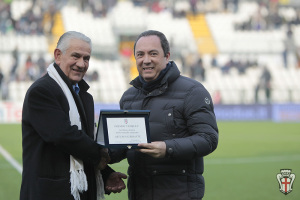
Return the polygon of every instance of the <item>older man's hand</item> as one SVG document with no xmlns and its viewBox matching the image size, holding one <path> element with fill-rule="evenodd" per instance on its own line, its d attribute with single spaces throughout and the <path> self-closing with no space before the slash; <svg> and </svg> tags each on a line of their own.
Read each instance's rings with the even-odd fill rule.
<svg viewBox="0 0 300 200">
<path fill-rule="evenodd" d="M 119 172 L 114 172 L 110 174 L 106 182 L 105 190 L 109 192 L 118 193 L 119 193 L 126 188 L 126 186 L 123 180 L 123 179 L 127 179 L 127 175 L 124 174 Z"/>
</svg>

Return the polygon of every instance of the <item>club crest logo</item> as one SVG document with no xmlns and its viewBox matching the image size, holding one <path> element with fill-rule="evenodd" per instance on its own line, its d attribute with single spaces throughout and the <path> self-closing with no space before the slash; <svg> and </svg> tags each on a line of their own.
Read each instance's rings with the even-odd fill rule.
<svg viewBox="0 0 300 200">
<path fill-rule="evenodd" d="M 124 119 L 124 123 L 127 124 L 128 124 L 128 119 Z"/>
<path fill-rule="evenodd" d="M 278 173 L 277 175 L 277 179 L 279 183 L 279 188 L 280 192 L 281 192 L 286 195 L 293 191 L 292 190 L 293 183 L 295 179 L 295 174 L 291 173 L 292 170 L 290 169 L 281 169 L 281 173 Z"/>
</svg>

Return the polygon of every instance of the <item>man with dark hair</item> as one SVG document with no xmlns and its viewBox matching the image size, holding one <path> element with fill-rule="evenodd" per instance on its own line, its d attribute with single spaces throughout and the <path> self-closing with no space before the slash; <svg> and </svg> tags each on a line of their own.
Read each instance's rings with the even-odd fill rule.
<svg viewBox="0 0 300 200">
<path fill-rule="evenodd" d="M 174 61 L 170 61 L 170 49 L 168 41 L 163 33 L 152 30 L 141 33 L 138 37 L 134 46 L 134 53 L 139 76 L 130 82 L 133 87 L 126 90 L 120 100 L 120 108 L 124 110 L 150 110 L 150 119 L 149 117 L 151 143 L 142 143 L 138 145 L 141 148 L 137 150 L 123 150 L 110 149 L 111 163 L 118 162 L 125 158 L 128 159 L 129 166 L 128 173 L 129 177 L 128 182 L 128 194 L 129 200 L 164 200 L 175 199 L 177 200 L 202 199 L 204 194 L 204 179 L 202 175 L 204 169 L 203 157 L 211 153 L 216 149 L 218 142 L 218 129 L 215 116 L 213 103 L 210 95 L 202 84 L 190 78 L 182 76 Z"/>
<path fill-rule="evenodd" d="M 106 150 L 104 149 L 94 141 L 94 104 L 92 96 L 87 91 L 90 86 L 82 79 L 88 70 L 92 47 L 90 38 L 79 32 L 70 31 L 63 34 L 59 40 L 54 53 L 55 62 L 50 64 L 45 75 L 41 78 L 34 82 L 27 92 L 24 100 L 22 118 L 23 171 L 22 176 L 22 183 L 20 195 L 20 200 L 98 200 L 104 197 L 104 192 L 120 192 L 126 187 L 122 179 L 128 177 L 124 174 L 115 172 L 105 164 L 110 161 Z"/>
</svg>

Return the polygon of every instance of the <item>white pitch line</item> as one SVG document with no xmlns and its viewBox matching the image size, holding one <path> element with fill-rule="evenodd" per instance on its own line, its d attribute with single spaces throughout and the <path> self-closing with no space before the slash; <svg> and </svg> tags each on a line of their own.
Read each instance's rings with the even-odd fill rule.
<svg viewBox="0 0 300 200">
<path fill-rule="evenodd" d="M 0 144 L 0 152 L 9 163 L 21 174 L 22 174 L 22 166 L 7 152 Z"/>
<path fill-rule="evenodd" d="M 261 157 L 235 158 L 217 158 L 207 159 L 205 160 L 205 164 L 213 164 L 211 165 L 218 164 L 239 164 L 258 163 L 274 162 L 293 161 L 300 161 L 300 155 L 288 155 L 286 156 L 275 156 Z"/>
<path fill-rule="evenodd" d="M 274 162 L 293 161 L 300 161 L 300 155 L 288 155 L 286 156 L 274 156 L 262 157 L 234 158 L 219 158 L 205 159 L 205 164 L 211 165 L 224 164 L 239 164 L 258 163 Z M 0 152 L 9 163 L 21 174 L 22 174 L 22 166 L 5 150 L 0 144 Z"/>
</svg>

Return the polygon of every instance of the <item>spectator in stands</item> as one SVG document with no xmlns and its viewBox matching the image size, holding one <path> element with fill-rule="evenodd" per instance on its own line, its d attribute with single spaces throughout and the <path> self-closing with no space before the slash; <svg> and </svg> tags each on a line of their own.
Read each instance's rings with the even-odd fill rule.
<svg viewBox="0 0 300 200">
<path fill-rule="evenodd" d="M 279 12 L 278 8 L 276 8 L 272 10 L 269 13 L 268 19 L 269 21 L 269 27 L 272 29 L 276 29 L 278 30 L 284 23 L 285 22 L 283 17 L 279 14 Z"/>
<path fill-rule="evenodd" d="M 283 56 L 283 60 L 285 68 L 288 68 L 289 62 L 288 64 L 288 59 L 289 55 L 295 55 L 297 52 L 297 48 L 294 36 L 293 30 L 291 24 L 290 26 L 289 24 L 288 29 L 286 33 L 286 36 L 283 42 L 284 46 L 284 49 L 282 54 Z"/>
<path fill-rule="evenodd" d="M 37 62 L 38 69 L 39 73 L 39 77 L 40 77 L 46 73 L 46 62 L 44 57 L 43 54 L 40 54 L 38 59 Z"/>
<path fill-rule="evenodd" d="M 14 24 L 15 22 L 12 17 L 11 12 L 11 4 L 0 1 L 0 33 L 6 34 L 4 33 L 6 33 L 12 29 L 13 29 Z"/>
<path fill-rule="evenodd" d="M 228 10 L 228 8 L 229 0 L 223 0 L 223 9 L 226 13 Z"/>
<path fill-rule="evenodd" d="M 32 59 L 32 56 L 29 54 L 26 59 L 25 64 L 26 75 L 27 77 L 26 76 L 25 80 L 29 80 L 28 79 L 32 81 L 34 81 L 35 80 L 37 76 L 36 73 L 36 69 Z"/>
<path fill-rule="evenodd" d="M 85 11 L 87 6 L 88 6 L 88 0 L 82 0 L 78 1 L 80 2 L 80 9 L 83 13 Z"/>
<path fill-rule="evenodd" d="M 295 9 L 297 8 L 294 8 L 296 13 L 296 16 L 291 20 L 290 24 L 299 25 L 300 23 L 300 9 L 299 8 Z"/>
<path fill-rule="evenodd" d="M 250 21 L 251 30 L 257 30 L 255 31 L 265 30 L 267 25 L 266 26 L 266 21 L 263 14 L 261 10 L 262 10 L 260 6 L 256 13 L 251 16 Z"/>
<path fill-rule="evenodd" d="M 132 0 L 133 4 L 136 6 L 144 6 L 146 3 L 145 4 L 146 0 Z"/>
<path fill-rule="evenodd" d="M 16 73 L 19 63 L 19 51 L 17 45 L 16 47 L 12 52 L 13 64 L 10 71 L 10 79 L 11 81 L 16 79 Z"/>
<path fill-rule="evenodd" d="M 42 27 L 38 24 L 42 23 L 41 20 L 40 16 L 36 16 L 33 12 L 32 10 L 28 10 L 16 23 L 16 24 L 15 28 L 18 33 L 27 34 L 42 34 L 42 30 L 39 28 Z"/>
<path fill-rule="evenodd" d="M 2 93 L 2 84 L 4 77 L 4 73 L 3 75 L 2 71 L 0 67 L 0 96 Z"/>
<path fill-rule="evenodd" d="M 97 71 L 95 70 L 92 72 L 91 81 L 99 81 L 99 75 Z"/>
<path fill-rule="evenodd" d="M 221 67 L 222 74 L 228 74 L 230 69 L 234 66 L 234 62 L 233 59 L 230 59 L 230 60 L 226 62 L 224 66 Z"/>
<path fill-rule="evenodd" d="M 54 56 L 55 62 L 49 65 L 46 75 L 39 79 L 29 88 L 25 97 L 22 114 L 23 160 L 23 166 L 22 183 L 20 195 L 20 200 L 62 199 L 67 200 L 97 200 L 104 197 L 104 180 L 107 192 L 119 192 L 126 187 L 122 179 L 127 175 L 114 171 L 105 164 L 109 161 L 107 151 L 94 141 L 94 104 L 92 96 L 86 91 L 89 87 L 83 78 L 89 66 L 89 61 L 91 54 L 91 40 L 83 34 L 71 31 L 66 33 L 61 36 L 54 51 Z"/>
<path fill-rule="evenodd" d="M 211 153 L 216 149 L 218 142 L 218 129 L 214 112 L 214 108 L 211 97 L 202 84 L 188 77 L 181 76 L 179 70 L 174 61 L 170 61 L 170 50 L 168 41 L 163 33 L 152 30 L 141 33 L 138 37 L 134 46 L 134 53 L 139 76 L 130 82 L 133 87 L 129 88 L 123 95 L 120 100 L 120 108 L 127 110 L 150 110 L 150 127 L 151 143 L 143 143 L 139 144 L 139 150 L 111 149 L 110 152 L 112 163 L 127 158 L 129 165 L 128 194 L 129 200 L 159 200 L 174 199 L 179 200 L 198 199 L 202 199 L 204 192 L 203 163 L 203 157 Z"/>
<path fill-rule="evenodd" d="M 245 62 L 238 60 L 237 60 L 235 64 L 235 66 L 237 69 L 240 75 L 245 74 L 247 67 Z"/>
<path fill-rule="evenodd" d="M 285 46 L 282 53 L 283 63 L 285 68 L 288 68 L 288 50 Z"/>
<path fill-rule="evenodd" d="M 268 68 L 265 65 L 262 70 L 262 73 L 260 77 L 259 76 L 259 80 L 258 84 L 255 89 L 255 99 L 256 103 L 258 103 L 260 102 L 259 97 L 259 92 L 261 88 L 264 92 L 266 99 L 266 103 L 270 103 L 271 101 L 271 81 L 272 77 L 270 72 Z"/>
<path fill-rule="evenodd" d="M 45 24 L 43 28 L 44 28 L 43 32 L 47 35 L 51 37 L 52 33 L 53 25 L 54 27 L 55 17 L 56 13 L 58 12 L 55 4 L 53 3 L 55 2 L 50 2 L 48 6 L 48 8 L 44 14 L 44 22 Z"/>
<path fill-rule="evenodd" d="M 197 10 L 197 0 L 189 0 L 191 11 L 194 16 L 196 16 L 198 11 Z"/>
<path fill-rule="evenodd" d="M 151 7 L 151 11 L 156 13 L 160 13 L 163 9 L 164 8 L 160 5 L 160 1 L 158 0 L 154 0 L 152 3 Z"/>
<path fill-rule="evenodd" d="M 201 81 L 205 81 L 205 69 L 203 65 L 203 62 L 201 57 L 199 57 L 196 61 L 191 67 L 191 77 L 194 79 Z"/>
<path fill-rule="evenodd" d="M 8 100 L 9 98 L 9 82 L 8 80 L 4 80 L 3 82 L 2 80 L 1 90 L 1 94 L 2 100 Z"/>
<path fill-rule="evenodd" d="M 298 25 L 300 22 L 300 13 L 298 8 L 292 7 L 290 8 L 294 10 L 296 14 L 293 18 L 288 18 L 290 17 L 283 13 L 285 12 L 280 12 L 280 9 L 286 6 L 280 6 L 280 3 L 277 0 L 273 1 L 260 1 L 258 2 L 259 6 L 257 11 L 250 16 L 250 19 L 235 24 L 235 28 L 238 30 L 259 30 L 263 31 L 268 30 L 277 30 L 281 29 L 284 25 L 288 26 L 292 24 Z M 290 6 L 294 5 L 291 2 Z"/>
<path fill-rule="evenodd" d="M 266 96 L 267 103 L 270 103 L 271 101 L 271 81 L 272 77 L 270 72 L 268 68 L 266 67 L 264 67 L 263 72 L 261 76 L 262 86 L 265 92 L 265 96 Z"/>
<path fill-rule="evenodd" d="M 189 54 L 188 51 L 184 50 L 183 49 L 179 55 L 180 65 L 182 66 L 181 70 L 182 68 L 182 73 L 185 74 L 189 72 L 187 72 L 189 68 L 187 65 L 187 55 Z"/>
<path fill-rule="evenodd" d="M 118 1 L 119 0 L 102 0 L 101 2 L 103 7 L 105 8 L 106 12 L 110 12 L 116 5 Z M 98 0 L 93 0 L 96 1 Z"/>
<path fill-rule="evenodd" d="M 238 10 L 239 8 L 239 0 L 233 0 L 233 8 L 234 6 L 233 10 L 235 14 Z"/>
<path fill-rule="evenodd" d="M 210 61 L 211 67 L 218 67 L 218 61 L 216 55 L 214 55 L 216 54 L 212 55 L 211 62 Z"/>
</svg>

